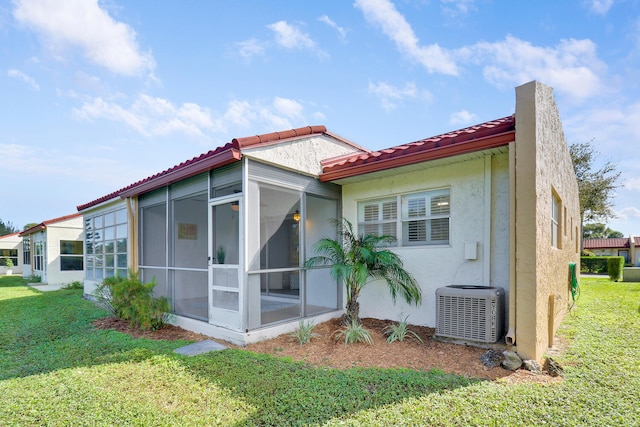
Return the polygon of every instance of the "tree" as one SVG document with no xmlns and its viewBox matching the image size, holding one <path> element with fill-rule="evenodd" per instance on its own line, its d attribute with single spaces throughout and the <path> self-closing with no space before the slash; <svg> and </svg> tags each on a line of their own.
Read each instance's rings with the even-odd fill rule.
<svg viewBox="0 0 640 427">
<path fill-rule="evenodd" d="M 306 260 L 305 267 L 324 266 L 330 265 L 332 277 L 344 282 L 347 295 L 347 304 L 344 320 L 346 324 L 360 324 L 358 297 L 365 286 L 375 280 L 382 279 L 386 281 L 392 299 L 394 303 L 399 293 L 407 303 L 419 305 L 422 299 L 421 290 L 413 276 L 404 269 L 402 260 L 398 255 L 386 248 L 389 243 L 395 241 L 395 237 L 389 236 L 379 236 L 372 234 L 358 236 L 354 233 L 352 224 L 346 219 L 341 220 L 331 219 L 332 224 L 337 230 L 338 239 L 323 238 L 316 243 L 315 249 L 319 255 Z"/>
<path fill-rule="evenodd" d="M 592 223 L 583 225 L 583 239 L 598 239 L 611 238 L 622 237 L 624 236 L 622 232 L 616 231 L 609 228 L 603 223 Z"/>
<path fill-rule="evenodd" d="M 23 228 L 23 232 L 24 231 L 37 225 L 39 224 L 37 223 L 30 223 L 26 224 Z"/>
<path fill-rule="evenodd" d="M 13 225 L 11 222 L 4 223 L 0 218 L 0 236 L 2 236 L 14 233 L 18 231 Z"/>
<path fill-rule="evenodd" d="M 613 206 L 613 199 L 621 173 L 616 170 L 617 166 L 609 160 L 599 169 L 594 170 L 596 157 L 599 153 L 593 148 L 591 142 L 585 143 L 578 143 L 570 145 L 569 150 L 573 162 L 579 190 L 580 210 L 582 223 L 608 219 L 614 217 Z"/>
</svg>

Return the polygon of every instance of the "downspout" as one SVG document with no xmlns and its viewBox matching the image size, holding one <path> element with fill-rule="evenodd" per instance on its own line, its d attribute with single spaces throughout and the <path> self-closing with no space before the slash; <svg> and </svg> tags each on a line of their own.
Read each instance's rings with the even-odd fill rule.
<svg viewBox="0 0 640 427">
<path fill-rule="evenodd" d="M 128 236 L 128 267 L 130 272 L 137 273 L 139 268 L 139 264 L 138 253 L 139 249 L 138 242 L 138 217 L 137 213 L 138 209 L 138 201 L 137 197 L 129 197 L 125 199 L 127 211 Z"/>
<path fill-rule="evenodd" d="M 516 165 L 515 142 L 509 143 L 509 173 L 510 177 L 509 184 L 509 213 L 509 245 L 510 249 L 509 252 L 510 256 L 509 263 L 509 295 L 508 330 L 505 338 L 506 344 L 512 346 L 516 344 L 516 303 L 517 289 L 516 266 L 517 239 L 516 238 L 516 190 Z"/>
</svg>

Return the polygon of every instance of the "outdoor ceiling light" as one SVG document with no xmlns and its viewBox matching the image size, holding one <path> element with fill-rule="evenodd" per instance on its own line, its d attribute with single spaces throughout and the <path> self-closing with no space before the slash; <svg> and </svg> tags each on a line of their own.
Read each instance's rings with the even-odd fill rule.
<svg viewBox="0 0 640 427">
<path fill-rule="evenodd" d="M 297 209 L 293 215 L 293 220 L 297 222 L 300 221 L 301 216 L 300 215 L 300 214 L 298 210 Z"/>
<path fill-rule="evenodd" d="M 231 203 L 231 209 L 234 211 L 239 211 L 239 203 L 238 201 L 234 201 L 232 202 Z"/>
</svg>

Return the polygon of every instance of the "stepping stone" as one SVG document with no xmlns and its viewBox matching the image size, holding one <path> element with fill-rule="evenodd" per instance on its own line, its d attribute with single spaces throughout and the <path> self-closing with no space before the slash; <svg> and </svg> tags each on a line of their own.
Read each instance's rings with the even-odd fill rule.
<svg viewBox="0 0 640 427">
<path fill-rule="evenodd" d="M 203 341 L 197 342 L 174 350 L 175 353 L 191 356 L 202 354 L 213 351 L 217 351 L 222 350 L 228 348 L 220 343 L 215 342 L 211 340 L 205 340 Z"/>
</svg>

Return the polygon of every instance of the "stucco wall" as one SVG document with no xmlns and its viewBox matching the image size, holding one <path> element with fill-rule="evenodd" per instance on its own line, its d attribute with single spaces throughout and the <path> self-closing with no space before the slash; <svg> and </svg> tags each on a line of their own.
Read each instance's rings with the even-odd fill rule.
<svg viewBox="0 0 640 427">
<path fill-rule="evenodd" d="M 328 136 L 322 135 L 282 142 L 275 144 L 263 146 L 256 148 L 244 148 L 242 151 L 243 155 L 287 168 L 293 170 L 312 175 L 317 176 L 322 173 L 321 161 L 325 159 L 359 151 L 356 147 L 350 145 Z"/>
<path fill-rule="evenodd" d="M 82 282 L 84 278 L 84 271 L 60 271 L 60 241 L 66 240 L 71 241 L 84 241 L 83 220 L 82 216 L 46 226 L 46 259 L 47 267 L 46 282 L 49 284 L 68 284 L 74 281 L 78 281 Z"/>
<path fill-rule="evenodd" d="M 17 250 L 17 254 L 18 262 L 11 269 L 13 274 L 18 274 L 18 275 L 23 273 L 23 261 L 22 238 L 17 234 L 8 235 L 0 237 L 0 249 L 13 249 Z M 6 274 L 6 267 L 2 266 L 0 268 L 0 274 Z"/>
<path fill-rule="evenodd" d="M 343 216 L 357 225 L 357 201 L 446 187 L 450 188 L 451 208 L 450 245 L 443 246 L 398 247 L 393 249 L 402 257 L 406 269 L 414 275 L 422 288 L 423 302 L 420 307 L 409 306 L 400 298 L 394 306 L 384 282 L 375 282 L 366 287 L 360 297 L 361 316 L 397 320 L 409 314 L 409 323 L 435 327 L 435 293 L 437 288 L 450 285 L 481 285 L 508 288 L 509 269 L 508 252 L 508 224 L 508 219 L 509 202 L 508 155 L 503 153 L 490 157 L 487 163 L 482 155 L 474 159 L 433 167 L 426 162 L 420 169 L 404 173 L 400 167 L 395 175 L 377 178 L 372 173 L 371 178 L 360 182 L 343 184 Z M 477 260 L 465 260 L 465 242 L 478 242 Z M 485 215 L 492 218 L 491 212 L 503 217 L 499 220 L 492 220 L 492 227 L 485 227 Z M 486 249 L 488 241 L 494 257 L 490 263 L 486 262 Z M 489 239 L 485 234 L 488 229 L 492 235 Z M 488 199 L 492 205 L 490 209 L 486 205 Z"/>
<path fill-rule="evenodd" d="M 566 314 L 571 300 L 569 288 L 569 262 L 579 263 L 579 220 L 578 190 L 574 171 L 552 89 L 538 82 L 532 82 L 516 88 L 516 132 L 514 172 L 515 176 L 516 205 L 514 228 L 515 234 L 515 283 L 515 322 L 511 322 L 510 327 L 515 329 L 515 343 L 518 353 L 525 358 L 540 359 L 548 347 L 552 344 L 553 334 Z M 552 246 L 552 202 L 554 194 L 560 200 L 559 233 L 558 247 Z"/>
</svg>

